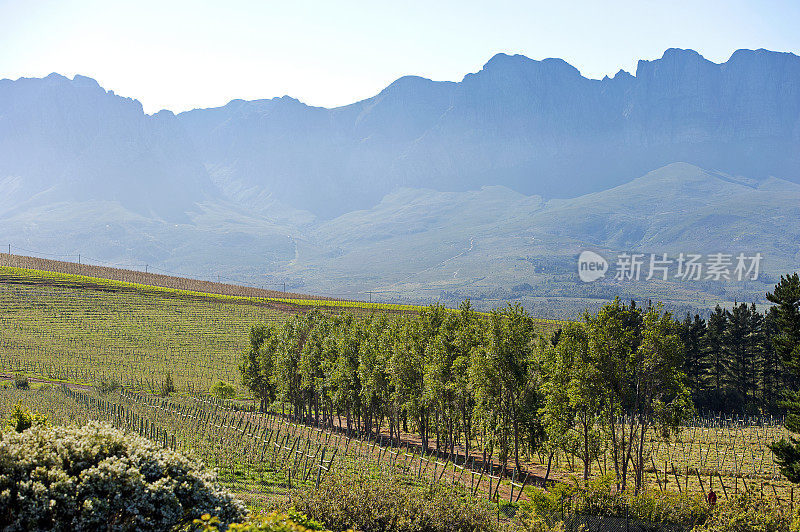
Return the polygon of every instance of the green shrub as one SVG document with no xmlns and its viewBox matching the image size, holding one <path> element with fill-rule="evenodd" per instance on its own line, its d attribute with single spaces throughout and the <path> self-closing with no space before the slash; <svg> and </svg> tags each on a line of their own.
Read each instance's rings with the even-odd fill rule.
<svg viewBox="0 0 800 532">
<path fill-rule="evenodd" d="M 703 525 L 696 526 L 693 530 L 697 532 L 703 531 L 710 532 L 788 532 L 792 529 L 791 516 L 781 508 L 777 501 L 759 496 L 750 492 L 738 494 L 727 500 L 722 501 L 716 505 L 707 522 Z"/>
<path fill-rule="evenodd" d="M 567 484 L 558 483 L 553 485 L 551 490 L 546 490 L 533 486 L 525 488 L 525 493 L 529 500 L 520 502 L 520 510 L 516 513 L 517 521 L 521 523 L 527 523 L 534 516 L 541 519 L 562 515 L 563 505 L 568 500 L 571 486 Z"/>
<path fill-rule="evenodd" d="M 266 515 L 259 515 L 251 517 L 247 522 L 240 524 L 231 524 L 227 531 L 246 532 L 306 532 L 319 531 L 326 532 L 323 525 L 290 508 L 286 513 L 273 512 Z M 194 520 L 193 525 L 202 532 L 218 532 L 220 523 L 219 519 L 206 514 L 199 519 Z"/>
<path fill-rule="evenodd" d="M 492 531 L 497 529 L 493 515 L 488 502 L 476 500 L 453 488 L 440 484 L 432 486 L 420 486 L 399 475 L 379 475 L 354 468 L 334 470 L 322 481 L 318 490 L 310 489 L 293 494 L 293 502 L 298 510 L 336 530 L 352 528 L 365 532 L 399 532 Z"/>
<path fill-rule="evenodd" d="M 14 380 L 14 388 L 21 390 L 26 390 L 30 389 L 30 382 L 28 377 L 24 375 L 16 374 Z"/>
<path fill-rule="evenodd" d="M 121 387 L 120 383 L 113 379 L 107 380 L 103 379 L 96 386 L 97 391 L 101 394 L 105 395 L 116 391 L 120 389 Z M 174 384 L 173 387 L 173 392 L 174 390 Z M 170 379 L 171 381 L 171 374 Z"/>
<path fill-rule="evenodd" d="M 564 523 L 553 518 L 545 518 L 535 513 L 531 513 L 521 517 L 521 519 L 516 520 L 505 527 L 508 532 L 564 532 L 565 528 Z"/>
<path fill-rule="evenodd" d="M 87 531 L 92 530 L 125 531 L 162 531 L 186 524 L 206 513 L 219 516 L 223 523 L 242 521 L 246 514 L 244 505 L 216 484 L 215 476 L 199 464 L 173 451 L 164 449 L 143 438 L 118 431 L 107 425 L 93 422 L 83 427 L 58 427 L 34 426 L 21 433 L 8 431 L 0 433 L 0 530 L 21 530 Z"/>
<path fill-rule="evenodd" d="M 230 384 L 219 379 L 212 387 L 210 391 L 212 395 L 222 400 L 226 400 L 234 398 L 236 395 L 236 391 L 233 385 Z"/>
<path fill-rule="evenodd" d="M 576 488 L 570 492 L 573 499 L 573 510 L 575 514 L 582 515 L 612 517 L 622 517 L 626 515 L 626 501 L 624 496 L 615 492 L 616 484 L 615 479 L 611 476 L 602 476 L 583 482 L 576 482 Z"/>
<path fill-rule="evenodd" d="M 20 433 L 34 426 L 43 425 L 47 425 L 47 420 L 45 416 L 38 413 L 33 413 L 22 406 L 21 402 L 17 402 L 10 417 L 7 419 L 6 425 L 16 432 Z"/>
<path fill-rule="evenodd" d="M 161 397 L 166 397 L 175 392 L 176 390 L 171 372 L 167 371 L 165 375 L 164 380 L 162 381 L 160 393 Z"/>
<path fill-rule="evenodd" d="M 660 524 L 674 524 L 688 526 L 705 523 L 709 517 L 710 510 L 702 494 L 686 494 L 645 490 L 636 495 L 631 492 L 617 493 L 613 477 L 606 476 L 584 481 L 578 480 L 573 477 L 571 483 L 554 483 L 548 491 L 534 487 L 525 488 L 529 500 L 521 504 L 521 509 L 515 521 L 525 530 L 528 522 L 556 522 L 563 515 L 573 514 L 586 516 L 625 517 Z"/>
<path fill-rule="evenodd" d="M 702 493 L 687 494 L 668 491 L 646 490 L 635 496 L 631 495 L 626 496 L 629 516 L 635 518 L 656 523 L 670 523 L 691 526 L 705 523 L 710 516 L 710 508 Z"/>
</svg>

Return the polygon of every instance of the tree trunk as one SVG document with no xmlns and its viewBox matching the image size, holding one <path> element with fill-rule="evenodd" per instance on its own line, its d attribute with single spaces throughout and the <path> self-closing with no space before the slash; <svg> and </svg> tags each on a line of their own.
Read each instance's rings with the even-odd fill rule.
<svg viewBox="0 0 800 532">
<path fill-rule="evenodd" d="M 555 453 L 555 451 L 552 451 L 549 453 L 548 460 L 546 474 L 544 478 L 545 487 L 551 472 L 552 461 Z"/>
</svg>

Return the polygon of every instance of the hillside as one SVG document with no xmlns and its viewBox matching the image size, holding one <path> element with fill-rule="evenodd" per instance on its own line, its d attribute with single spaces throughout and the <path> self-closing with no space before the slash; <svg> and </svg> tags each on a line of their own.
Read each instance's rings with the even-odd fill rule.
<svg viewBox="0 0 800 532">
<path fill-rule="evenodd" d="M 120 97 L 102 88 L 91 78 L 76 75 L 72 81 L 56 73 L 41 79 L 0 80 L 0 215 L 9 216 L 34 207 L 56 203 L 92 201 L 113 201 L 140 215 L 175 221 L 186 220 L 185 212 L 196 203 L 213 195 L 213 186 L 183 128 L 171 112 L 166 111 L 150 116 L 144 114 L 139 101 Z"/>
<path fill-rule="evenodd" d="M 18 372 L 35 377 L 92 385 L 111 380 L 136 389 L 156 391 L 169 371 L 179 391 L 207 392 L 214 382 L 221 379 L 240 387 L 239 363 L 241 354 L 248 348 L 251 326 L 262 324 L 280 324 L 293 314 L 306 312 L 315 308 L 327 313 L 416 313 L 420 307 L 318 298 L 299 294 L 279 293 L 245 287 L 170 277 L 139 272 L 14 256 L 0 255 L 0 377 L 9 377 Z M 536 325 L 541 334 L 548 334 L 562 324 L 540 319 Z M 13 267 L 9 263 L 27 267 Z"/>
<path fill-rule="evenodd" d="M 454 193 L 406 189 L 386 197 L 375 208 L 351 213 L 320 225 L 312 237 L 339 252 L 308 259 L 308 267 L 295 273 L 312 286 L 344 284 L 353 278 L 380 279 L 377 289 L 395 296 L 411 297 L 417 291 L 435 287 L 453 302 L 468 296 L 489 306 L 503 299 L 518 299 L 544 316 L 573 316 L 616 293 L 628 298 L 661 300 L 683 312 L 685 303 L 701 308 L 721 301 L 760 301 L 776 277 L 800 264 L 796 243 L 800 237 L 797 221 L 800 217 L 800 185 L 775 178 L 761 182 L 743 180 L 684 164 L 672 164 L 613 189 L 567 200 L 525 196 L 504 187 L 486 187 L 478 191 Z M 586 285 L 577 279 L 577 255 L 586 248 L 601 253 L 612 263 L 619 250 L 641 254 L 718 253 L 760 252 L 765 256 L 759 282 L 620 282 L 609 279 Z"/>
<path fill-rule="evenodd" d="M 117 281 L 127 284 L 133 284 L 199 293 L 248 298 L 274 299 L 323 300 L 330 298 L 230 284 L 132 270 L 31 257 L 4 253 L 0 253 L 0 267 L 14 268 L 99 279 Z"/>
</svg>

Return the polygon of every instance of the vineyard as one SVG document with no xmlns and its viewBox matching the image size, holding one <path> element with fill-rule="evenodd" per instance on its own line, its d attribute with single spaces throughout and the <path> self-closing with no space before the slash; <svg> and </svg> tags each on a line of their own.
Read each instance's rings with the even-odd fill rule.
<svg viewBox="0 0 800 532">
<path fill-rule="evenodd" d="M 318 308 L 332 312 L 416 312 L 420 307 L 361 302 L 287 298 L 260 298 L 162 287 L 78 275 L 0 266 L 0 368 L 8 375 L 19 372 L 39 377 L 91 384 L 104 380 L 114 380 L 126 386 L 156 391 L 167 373 L 171 373 L 178 390 L 205 393 L 216 380 L 223 380 L 239 386 L 239 356 L 247 347 L 250 328 L 257 324 L 282 322 L 291 314 Z M 540 320 L 542 332 L 557 328 L 559 322 Z"/>
<path fill-rule="evenodd" d="M 781 420 L 769 417 L 712 417 L 694 419 L 683 427 L 670 439 L 655 437 L 649 440 L 647 450 L 649 466 L 645 470 L 646 484 L 652 489 L 677 492 L 704 493 L 714 490 L 722 499 L 741 491 L 752 491 L 769 496 L 789 506 L 794 506 L 794 492 L 791 482 L 782 476 L 767 445 L 789 435 Z M 579 475 L 581 468 L 570 456 L 560 452 L 554 459 L 563 479 L 567 475 Z M 610 473 L 610 452 L 605 452 L 591 471 L 593 476 Z M 542 455 L 531 456 L 531 463 L 541 468 L 546 466 L 546 457 Z"/>
<path fill-rule="evenodd" d="M 419 482 L 439 482 L 454 485 L 475 496 L 513 501 L 529 498 L 525 486 L 542 485 L 543 480 L 568 481 L 582 471 L 574 456 L 559 450 L 550 456 L 545 451 L 524 453 L 521 469 L 503 469 L 497 460 L 486 461 L 475 444 L 468 454 L 460 444 L 438 452 L 407 432 L 393 437 L 381 426 L 360 432 L 339 423 L 314 426 L 293 421 L 287 411 L 259 412 L 241 383 L 240 356 L 248 349 L 251 326 L 258 324 L 282 325 L 294 314 L 303 314 L 310 306 L 329 312 L 391 310 L 363 303 L 281 297 L 262 298 L 142 285 L 125 281 L 86 277 L 76 273 L 57 273 L 0 266 L 0 373 L 9 379 L 17 374 L 64 383 L 35 385 L 31 390 L 15 390 L 10 381 L 0 385 L 0 417 L 6 417 L 18 400 L 32 410 L 46 413 L 51 423 L 73 425 L 96 419 L 144 436 L 164 446 L 182 451 L 218 469 L 222 482 L 254 507 L 276 498 L 285 498 L 295 486 L 313 486 L 331 469 L 347 464 L 409 474 Z M 722 499 L 741 491 L 761 493 L 794 507 L 793 486 L 781 476 L 766 445 L 788 434 L 781 420 L 768 417 L 698 418 L 682 426 L 670 439 L 649 435 L 644 483 L 648 489 L 702 494 L 714 489 Z M 225 402 L 209 398 L 209 390 L 220 379 L 236 386 L 237 400 Z M 608 448 L 592 463 L 592 477 L 612 472 Z M 168 373 L 178 392 L 166 398 L 156 394 Z M 537 320 L 537 333 L 546 338 L 562 323 Z M 102 394 L 100 383 L 117 382 L 122 388 Z"/>
<path fill-rule="evenodd" d="M 284 320 L 287 312 L 263 306 L 247 305 L 212 299 L 177 298 L 170 294 L 78 288 L 67 284 L 56 286 L 44 283 L 34 275 L 10 275 L 4 270 L 0 275 L 0 364 L 6 374 L 19 372 L 39 377 L 91 384 L 104 380 L 114 380 L 127 386 L 151 390 L 157 389 L 166 373 L 170 372 L 178 390 L 205 392 L 217 379 L 237 383 L 238 356 L 246 346 L 249 329 L 253 324 Z"/>
<path fill-rule="evenodd" d="M 221 295 L 262 298 L 272 298 L 279 297 L 303 300 L 312 299 L 326 299 L 319 296 L 282 292 L 252 287 L 242 286 L 139 271 L 133 270 L 83 264 L 10 254 L 0 252 L 0 266 L 20 269 L 63 274 L 60 278 L 67 276 L 73 276 L 120 282 L 145 286 Z"/>
<path fill-rule="evenodd" d="M 43 384 L 28 390 L 17 390 L 7 385 L 0 388 L 0 415 L 6 416 L 17 402 L 34 411 L 46 412 L 51 423 L 78 426 L 90 420 L 105 421 L 118 428 L 137 433 L 162 445 L 200 459 L 217 469 L 221 482 L 252 507 L 262 507 L 275 500 L 285 500 L 295 488 L 316 486 L 332 467 L 365 468 L 375 474 L 403 474 L 417 483 L 441 483 L 457 487 L 465 494 L 512 503 L 528 499 L 526 486 L 541 485 L 540 471 L 544 464 L 541 456 L 528 457 L 526 473 L 504 472 L 495 464 L 485 464 L 477 456 L 449 455 L 423 451 L 419 443 L 406 439 L 398 445 L 386 435 L 349 434 L 343 430 L 326 429 L 291 422 L 286 416 L 276 412 L 261 412 L 233 403 L 198 397 L 180 396 L 167 398 L 123 390 L 103 395 L 95 389 Z M 649 488 L 687 493 L 704 493 L 714 488 L 721 497 L 728 497 L 739 491 L 749 491 L 775 497 L 787 506 L 794 506 L 794 489 L 780 477 L 764 452 L 765 444 L 784 434 L 784 429 L 763 419 L 708 419 L 686 428 L 670 443 L 655 440 L 651 442 L 653 464 L 665 462 L 665 469 L 653 467 L 649 472 Z M 554 480 L 568 481 L 575 468 L 565 455 L 559 455 Z"/>
<path fill-rule="evenodd" d="M 423 308 L 417 305 L 346 300 L 328 297 L 272 290 L 254 287 L 215 282 L 102 266 L 90 265 L 24 256 L 0 253 L 0 283 L 10 280 L 18 281 L 22 278 L 33 278 L 35 282 L 116 291 L 132 291 L 176 295 L 180 297 L 201 297 L 252 304 L 278 303 L 291 306 L 295 311 L 311 308 L 321 308 L 339 311 L 362 312 L 366 311 L 415 312 Z M 541 318 L 539 322 L 545 328 L 554 329 L 566 322 L 559 320 Z"/>
<path fill-rule="evenodd" d="M 489 498 L 502 494 L 515 502 L 521 497 L 523 484 L 501 479 L 489 465 L 480 471 L 474 471 L 408 443 L 399 447 L 390 447 L 388 438 L 360 436 L 293 423 L 280 414 L 259 412 L 220 401 L 190 397 L 161 398 L 146 394 L 123 391 L 111 394 L 101 394 L 94 390 L 69 387 L 65 385 L 42 385 L 30 390 L 17 390 L 8 387 L 0 388 L 0 414 L 6 416 L 18 401 L 31 410 L 47 413 L 50 423 L 67 425 L 80 425 L 90 420 L 105 421 L 118 428 L 137 433 L 162 445 L 200 459 L 218 471 L 220 481 L 251 506 L 260 507 L 272 498 L 286 498 L 293 488 L 316 485 L 332 467 L 359 467 L 383 473 L 402 473 L 420 483 L 439 482 L 460 486 L 465 493 Z"/>
</svg>

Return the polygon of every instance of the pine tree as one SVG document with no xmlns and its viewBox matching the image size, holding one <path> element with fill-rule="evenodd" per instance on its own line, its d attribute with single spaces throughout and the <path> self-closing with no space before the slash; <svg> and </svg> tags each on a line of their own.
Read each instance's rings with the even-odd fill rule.
<svg viewBox="0 0 800 532">
<path fill-rule="evenodd" d="M 706 335 L 707 322 L 696 313 L 693 320 L 688 311 L 685 318 L 681 325 L 681 337 L 685 346 L 684 366 L 683 368 L 694 404 L 701 404 L 706 400 L 709 386 L 710 368 Z"/>
<path fill-rule="evenodd" d="M 725 405 L 725 396 L 727 392 L 728 372 L 729 365 L 724 350 L 725 331 L 727 327 L 728 314 L 718 304 L 713 313 L 709 316 L 706 336 L 708 351 L 710 359 L 710 372 L 711 386 L 713 393 L 713 406 L 717 409 L 723 409 Z"/>
<path fill-rule="evenodd" d="M 764 326 L 764 316 L 757 309 L 754 303 L 751 303 L 749 310 L 749 317 L 748 332 L 746 340 L 747 357 L 749 361 L 748 377 L 748 384 L 751 391 L 751 404 L 763 411 L 765 405 L 763 401 L 763 390 L 762 386 L 764 367 L 764 346 L 765 342 L 763 324 Z"/>
<path fill-rule="evenodd" d="M 776 310 L 775 306 L 765 313 L 763 320 L 761 353 L 762 351 L 762 379 L 761 383 L 763 402 L 767 411 L 772 412 L 778 411 L 781 398 L 781 390 L 785 389 L 788 383 L 785 365 L 773 345 L 772 338 L 777 334 L 776 315 Z"/>
<path fill-rule="evenodd" d="M 751 398 L 751 378 L 749 372 L 750 365 L 748 345 L 748 337 L 750 321 L 749 309 L 745 303 L 734 306 L 732 312 L 727 312 L 727 325 L 724 332 L 722 349 L 728 365 L 733 394 L 730 405 L 735 410 L 742 411 Z"/>
<path fill-rule="evenodd" d="M 775 305 L 775 320 L 778 334 L 773 335 L 772 340 L 776 351 L 796 377 L 800 371 L 800 276 L 796 273 L 792 275 L 783 277 L 772 293 L 767 294 L 767 299 Z M 800 483 L 800 439 L 791 435 L 788 441 L 784 438 L 772 444 L 771 448 L 784 476 L 794 483 Z M 796 388 L 788 394 L 784 405 L 787 410 L 785 425 L 792 433 L 800 433 L 800 393 Z"/>
</svg>

